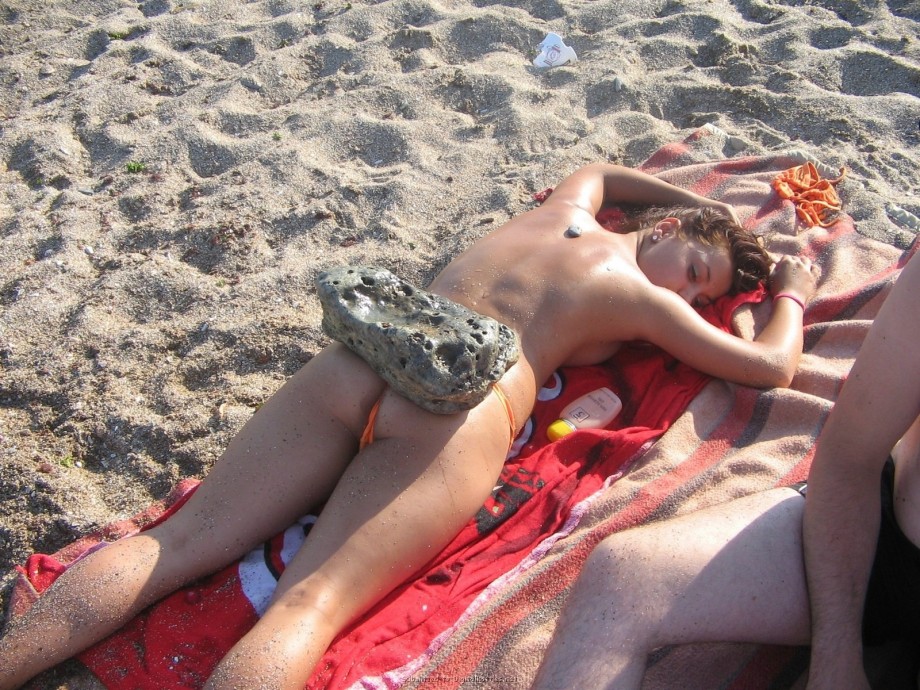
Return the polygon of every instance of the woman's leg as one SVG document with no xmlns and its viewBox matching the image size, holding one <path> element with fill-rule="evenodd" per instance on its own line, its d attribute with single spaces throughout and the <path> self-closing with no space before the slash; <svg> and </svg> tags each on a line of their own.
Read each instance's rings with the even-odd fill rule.
<svg viewBox="0 0 920 690">
<path fill-rule="evenodd" d="M 339 483 L 302 548 L 284 572 L 270 608 L 252 631 L 228 654 L 209 680 L 208 688 L 290 688 L 300 690 L 333 638 L 349 623 L 429 562 L 471 519 L 492 490 L 499 475 L 510 441 L 504 411 L 494 394 L 469 413 L 446 416 L 428 414 L 400 397 L 387 393 L 378 415 L 377 440 L 356 456 Z"/>
<path fill-rule="evenodd" d="M 808 644 L 810 621 L 802 552 L 801 523 L 805 500 L 789 488 L 757 494 L 671 520 L 615 534 L 602 541 L 589 558 L 570 595 L 533 688 L 638 688 L 644 675 L 648 653 L 662 645 L 714 641 L 739 641 L 784 644 Z"/>
<path fill-rule="evenodd" d="M 150 604 L 188 582 L 223 567 L 321 504 L 330 493 L 354 454 L 368 410 L 385 389 L 383 382 L 359 359 L 338 345 L 324 350 L 296 374 L 246 424 L 188 502 L 175 515 L 156 528 L 105 547 L 71 567 L 0 640 L 0 688 L 12 688 L 105 637 Z M 330 395 L 330 391 L 346 392 L 339 399 Z"/>
</svg>

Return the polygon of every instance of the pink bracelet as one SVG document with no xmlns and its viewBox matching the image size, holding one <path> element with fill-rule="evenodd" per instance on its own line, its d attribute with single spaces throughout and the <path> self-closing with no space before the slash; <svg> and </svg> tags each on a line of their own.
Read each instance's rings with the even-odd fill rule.
<svg viewBox="0 0 920 690">
<path fill-rule="evenodd" d="M 773 296 L 773 300 L 777 300 L 781 298 L 787 298 L 793 301 L 799 305 L 805 311 L 805 304 L 803 300 L 795 294 L 788 292 L 782 292 Z"/>
</svg>

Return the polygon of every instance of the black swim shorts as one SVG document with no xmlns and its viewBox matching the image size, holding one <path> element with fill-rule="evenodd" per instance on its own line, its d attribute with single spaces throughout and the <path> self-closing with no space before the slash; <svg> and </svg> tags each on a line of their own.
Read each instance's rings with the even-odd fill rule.
<svg viewBox="0 0 920 690">
<path fill-rule="evenodd" d="M 893 504 L 894 462 L 889 458 L 883 470 L 881 482 L 881 496 L 882 510 L 880 531 L 876 554 L 868 588 L 863 621 L 863 640 L 866 645 L 878 644 L 895 639 L 908 639 L 920 641 L 920 549 L 905 536 L 896 522 Z"/>
<path fill-rule="evenodd" d="M 907 639 L 920 641 L 920 549 L 905 536 L 896 522 L 893 506 L 894 462 L 890 457 L 884 466 L 881 478 L 881 520 L 875 558 L 868 586 L 863 621 L 863 642 L 867 645 L 876 645 L 896 639 Z M 807 482 L 800 482 L 789 487 L 806 496 L 807 492 Z"/>
</svg>

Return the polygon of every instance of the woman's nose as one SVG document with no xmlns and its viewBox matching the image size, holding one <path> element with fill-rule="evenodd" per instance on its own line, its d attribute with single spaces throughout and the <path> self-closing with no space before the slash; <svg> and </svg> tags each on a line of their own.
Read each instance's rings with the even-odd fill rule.
<svg viewBox="0 0 920 690">
<path fill-rule="evenodd" d="M 693 286 L 687 286 L 682 289 L 678 291 L 679 296 L 692 306 L 693 305 L 699 291 Z"/>
<path fill-rule="evenodd" d="M 700 308 L 711 301 L 704 293 L 704 286 L 698 285 L 690 285 L 679 292 L 679 295 L 691 306 L 696 309 Z"/>
</svg>

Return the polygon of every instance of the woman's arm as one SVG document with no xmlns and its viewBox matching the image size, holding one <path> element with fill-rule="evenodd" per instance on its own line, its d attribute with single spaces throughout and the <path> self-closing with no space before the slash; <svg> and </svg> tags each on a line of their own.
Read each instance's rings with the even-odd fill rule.
<svg viewBox="0 0 920 690">
<path fill-rule="evenodd" d="M 738 222 L 734 209 L 730 205 L 704 197 L 637 170 L 617 165 L 599 163 L 585 166 L 563 180 L 555 189 L 544 205 L 562 203 L 576 206 L 596 216 L 604 204 L 619 203 L 656 206 L 717 207 Z"/>
<path fill-rule="evenodd" d="M 892 448 L 920 414 L 920 303 L 920 260 L 914 259 L 908 264 L 876 318 L 818 442 L 818 448 L 810 473 L 804 523 L 805 555 L 812 614 L 812 656 L 808 688 L 868 688 L 862 664 L 861 620 L 866 590 L 877 539 L 879 524 L 879 479 L 884 462 Z"/>
<path fill-rule="evenodd" d="M 741 384 L 759 387 L 787 387 L 795 373 L 802 350 L 803 309 L 795 299 L 774 299 L 772 313 L 766 326 L 753 341 L 730 335 L 708 324 L 677 294 L 649 285 L 645 298 L 633 299 L 630 317 L 638 329 L 636 339 L 646 340 L 663 348 L 680 360 L 705 373 Z M 770 283 L 773 295 L 794 294 L 804 305 L 815 290 L 816 270 L 809 261 L 797 257 L 785 256 L 776 264 Z"/>
</svg>

